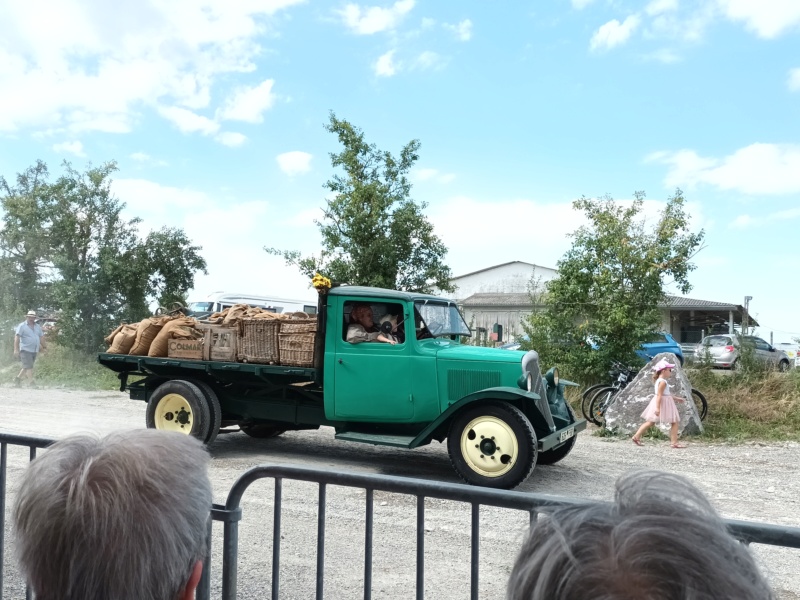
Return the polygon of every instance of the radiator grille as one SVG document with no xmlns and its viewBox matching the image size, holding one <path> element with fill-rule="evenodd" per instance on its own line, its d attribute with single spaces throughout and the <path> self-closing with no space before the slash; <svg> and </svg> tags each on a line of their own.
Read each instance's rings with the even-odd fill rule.
<svg viewBox="0 0 800 600">
<path fill-rule="evenodd" d="M 490 387 L 500 386 L 501 378 L 499 371 L 487 371 L 465 370 L 452 369 L 448 371 L 448 390 L 449 400 L 454 401 L 459 399 L 473 392 Z"/>
</svg>

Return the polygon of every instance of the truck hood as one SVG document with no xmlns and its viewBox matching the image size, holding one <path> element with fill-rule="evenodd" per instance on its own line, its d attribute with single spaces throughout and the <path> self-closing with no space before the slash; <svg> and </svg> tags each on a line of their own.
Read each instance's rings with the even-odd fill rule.
<svg viewBox="0 0 800 600">
<path fill-rule="evenodd" d="M 482 347 L 457 344 L 443 340 L 435 340 L 425 345 L 436 349 L 437 359 L 492 362 L 505 363 L 520 364 L 522 357 L 525 355 L 525 351 L 513 351 Z"/>
</svg>

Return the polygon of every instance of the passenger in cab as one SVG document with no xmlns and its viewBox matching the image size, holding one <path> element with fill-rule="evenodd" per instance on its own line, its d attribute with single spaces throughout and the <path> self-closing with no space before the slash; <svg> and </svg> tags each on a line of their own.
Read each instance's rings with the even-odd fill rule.
<svg viewBox="0 0 800 600">
<path fill-rule="evenodd" d="M 350 315 L 349 324 L 346 336 L 346 341 L 354 344 L 364 342 L 379 342 L 388 343 L 393 345 L 397 343 L 394 338 L 387 337 L 375 326 L 372 308 L 366 304 L 357 304 L 352 309 Z"/>
</svg>

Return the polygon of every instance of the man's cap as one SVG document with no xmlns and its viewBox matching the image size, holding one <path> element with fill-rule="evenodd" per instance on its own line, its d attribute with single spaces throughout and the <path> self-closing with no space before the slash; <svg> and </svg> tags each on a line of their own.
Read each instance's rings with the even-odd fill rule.
<svg viewBox="0 0 800 600">
<path fill-rule="evenodd" d="M 655 372 L 659 372 L 665 369 L 670 369 L 675 368 L 676 365 L 669 362 L 665 359 L 661 359 L 654 365 L 653 369 Z"/>
<path fill-rule="evenodd" d="M 31 310 L 27 312 L 26 317 L 36 317 L 37 315 L 37 313 L 35 311 Z"/>
</svg>

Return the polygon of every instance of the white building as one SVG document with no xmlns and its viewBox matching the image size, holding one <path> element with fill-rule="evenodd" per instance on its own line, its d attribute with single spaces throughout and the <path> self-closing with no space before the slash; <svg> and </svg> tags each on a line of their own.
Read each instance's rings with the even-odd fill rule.
<svg viewBox="0 0 800 600">
<path fill-rule="evenodd" d="M 541 290 L 544 284 L 558 276 L 555 269 L 520 261 L 514 261 L 490 267 L 452 278 L 450 282 L 456 289 L 453 295 L 462 309 L 466 320 L 477 336 L 506 341 L 513 340 L 524 333 L 520 322 L 534 310 L 535 293 Z M 668 332 L 680 343 L 696 343 L 705 335 L 711 333 L 733 332 L 736 325 L 741 325 L 744 312 L 742 305 L 672 296 L 668 296 L 661 308 L 662 314 L 662 330 Z M 749 320 L 751 326 L 758 326 L 751 316 Z"/>
</svg>

